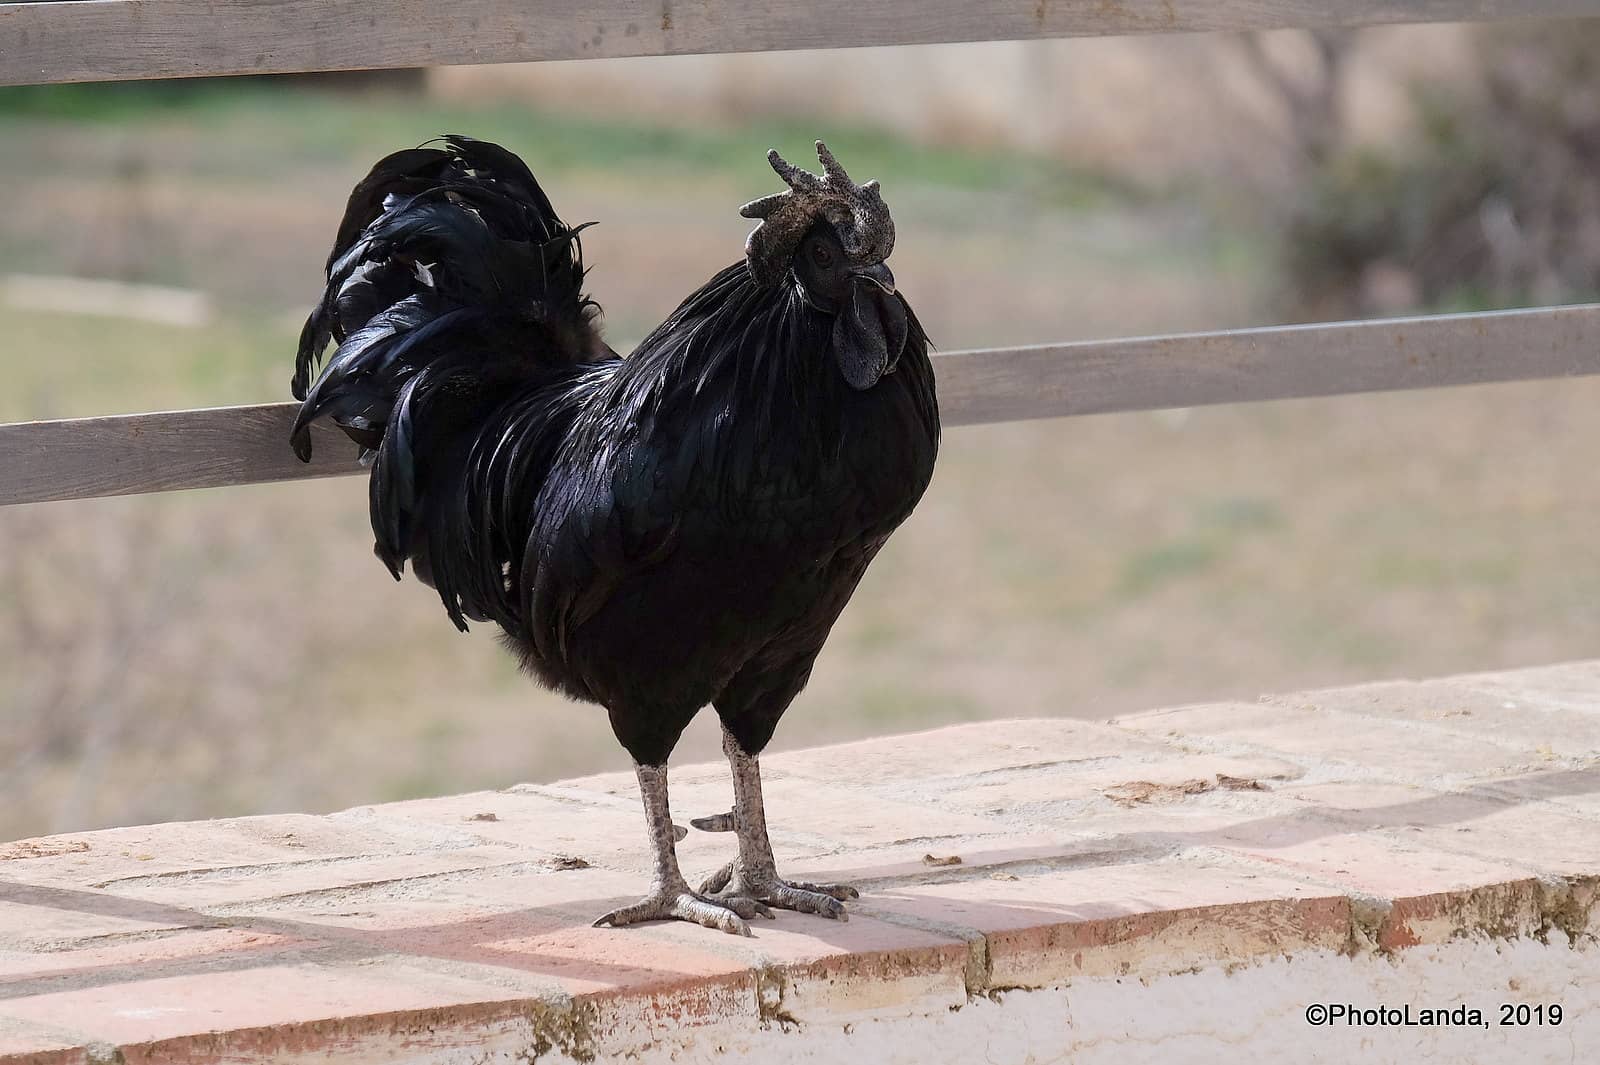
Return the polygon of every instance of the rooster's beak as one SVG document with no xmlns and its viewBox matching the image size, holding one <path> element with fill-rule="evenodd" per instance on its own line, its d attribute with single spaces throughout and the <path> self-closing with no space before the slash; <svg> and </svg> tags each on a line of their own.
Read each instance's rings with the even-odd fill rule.
<svg viewBox="0 0 1600 1065">
<path fill-rule="evenodd" d="M 852 276 L 862 278 L 876 285 L 886 293 L 892 295 L 896 290 L 895 278 L 886 264 L 881 262 L 871 267 L 853 272 Z"/>
</svg>

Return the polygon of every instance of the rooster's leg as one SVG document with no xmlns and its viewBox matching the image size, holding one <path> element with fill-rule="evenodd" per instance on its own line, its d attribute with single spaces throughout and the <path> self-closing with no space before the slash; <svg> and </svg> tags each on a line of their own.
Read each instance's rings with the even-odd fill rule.
<svg viewBox="0 0 1600 1065">
<path fill-rule="evenodd" d="M 741 935 L 751 935 L 746 919 L 757 915 L 772 916 L 766 906 L 751 898 L 712 899 L 691 891 L 680 870 L 674 848 L 677 832 L 670 816 L 666 767 L 636 764 L 636 772 L 654 854 L 655 869 L 650 891 L 640 902 L 614 910 L 598 918 L 593 924 L 619 926 L 650 920 L 683 920 Z"/>
<path fill-rule="evenodd" d="M 735 799 L 732 813 L 690 821 L 693 826 L 709 831 L 736 831 L 739 845 L 738 857 L 703 883 L 701 893 L 724 905 L 740 900 L 754 901 L 779 908 L 818 914 L 843 921 L 849 918 L 842 901 L 860 897 L 858 890 L 847 885 L 792 882 L 778 878 L 765 819 L 758 757 L 745 751 L 730 732 L 724 729 L 723 746 L 731 767 Z"/>
</svg>

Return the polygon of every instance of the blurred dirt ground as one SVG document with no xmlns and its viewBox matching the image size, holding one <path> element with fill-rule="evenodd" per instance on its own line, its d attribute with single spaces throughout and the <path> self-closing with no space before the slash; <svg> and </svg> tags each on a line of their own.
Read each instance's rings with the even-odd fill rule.
<svg viewBox="0 0 1600 1065">
<path fill-rule="evenodd" d="M 868 576 L 776 742 L 789 747 L 973 719 L 1041 715 L 1100 717 L 1148 706 L 1386 677 L 1492 669 L 1594 655 L 1600 570 L 1587 549 L 1600 509 L 1592 468 L 1600 382 L 1582 380 L 953 429 L 931 493 Z M 751 119 L 702 131 L 389 96 L 314 94 L 266 84 L 172 100 L 130 98 L 105 108 L 0 108 L 0 175 L 9 203 L 0 220 L 0 260 L 10 272 L 105 277 L 198 289 L 214 298 L 213 320 L 192 328 L 0 306 L 0 418 L 52 417 L 284 399 L 295 334 L 347 189 L 376 155 L 450 129 L 498 139 L 525 155 L 569 220 L 601 220 L 583 239 L 612 342 L 623 348 L 743 246 L 737 206 L 773 185 L 760 153 L 771 142 L 800 157 L 810 136 L 826 136 L 858 178 L 880 177 L 900 226 L 895 273 L 942 348 L 1267 324 L 1274 273 L 1248 194 L 1194 181 L 1160 193 L 1015 149 L 926 148 L 838 120 Z M 0 509 L 0 838 L 161 819 L 349 805 L 573 775 L 626 764 L 597 708 L 568 704 L 519 678 L 487 630 L 457 637 L 429 590 L 393 583 L 371 556 L 362 484 L 342 480 Z M 715 723 L 697 722 L 682 757 L 714 755 Z"/>
</svg>

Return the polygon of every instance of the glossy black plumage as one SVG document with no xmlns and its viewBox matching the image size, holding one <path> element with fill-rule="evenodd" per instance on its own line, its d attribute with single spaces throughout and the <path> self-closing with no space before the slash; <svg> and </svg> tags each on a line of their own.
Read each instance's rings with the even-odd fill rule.
<svg viewBox="0 0 1600 1065">
<path fill-rule="evenodd" d="M 623 360 L 603 344 L 594 326 L 577 232 L 563 223 L 522 161 L 497 146 L 452 136 L 439 148 L 411 149 L 386 158 L 354 191 L 329 260 L 327 290 L 303 333 L 293 388 L 303 404 L 293 443 L 308 456 L 310 422 L 329 416 L 374 454 L 369 484 L 377 555 L 398 578 L 407 563 L 438 592 L 453 623 L 494 622 L 530 672 L 554 689 L 605 706 L 619 739 L 641 764 L 661 765 L 692 715 L 712 703 L 748 751 L 762 750 L 871 559 L 917 503 L 931 475 L 940 431 L 927 340 L 903 297 L 888 294 L 905 343 L 890 372 L 865 389 L 844 380 L 835 351 L 835 321 L 791 275 L 776 286 L 757 284 L 743 261 L 718 272 Z M 313 385 L 310 371 L 330 339 L 339 345 Z"/>
</svg>

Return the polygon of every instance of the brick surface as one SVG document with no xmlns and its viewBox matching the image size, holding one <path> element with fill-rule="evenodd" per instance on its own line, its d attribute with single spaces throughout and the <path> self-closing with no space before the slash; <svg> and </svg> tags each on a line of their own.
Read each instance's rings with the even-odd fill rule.
<svg viewBox="0 0 1600 1065">
<path fill-rule="evenodd" d="M 541 864 L 485 868 L 467 874 L 376 882 L 340 889 L 307 891 L 213 908 L 210 912 L 233 921 L 253 916 L 269 923 L 282 922 L 364 930 L 389 930 L 444 925 L 510 913 L 543 914 L 583 908 L 597 914 L 640 894 L 642 881 L 638 872 L 597 867 L 560 869 Z M 685 861 L 685 870 L 696 868 Z"/>
<path fill-rule="evenodd" d="M 1100 840 L 1055 833 L 1036 832 L 924 840 L 812 854 L 786 855 L 783 868 L 797 877 L 814 880 L 841 881 L 857 885 L 908 879 L 927 880 L 946 875 L 963 875 L 974 869 L 1056 861 L 1107 850 Z"/>
<path fill-rule="evenodd" d="M 8 889 L 0 882 L 0 951 L 14 951 L 29 954 L 45 952 L 90 939 L 153 933 L 185 927 L 187 923 L 176 918 L 152 919 L 68 909 L 50 903 L 58 901 L 56 895 L 16 888 Z M 19 901 L 8 901 L 8 896 Z"/>
<path fill-rule="evenodd" d="M 1069 765 L 1100 758 L 1166 751 L 1158 740 L 1135 740 L 1106 725 L 1072 720 L 992 721 L 931 731 L 774 755 L 771 765 L 780 772 L 831 783 L 882 785 L 944 777 L 959 777 L 1035 765 Z"/>
<path fill-rule="evenodd" d="M 1573 701 L 1539 697 L 1533 690 L 1434 681 L 1425 683 L 1399 682 L 1311 692 L 1287 698 L 1269 698 L 1262 702 L 1269 706 L 1313 705 L 1319 709 L 1387 722 L 1411 722 L 1424 727 L 1426 735 L 1445 734 L 1476 738 L 1514 747 L 1547 758 L 1585 755 L 1600 748 L 1600 713 Z"/>
<path fill-rule="evenodd" d="M 1023 721 L 988 723 L 776 755 L 764 761 L 769 817 L 782 871 L 796 877 L 852 881 L 864 890 L 848 924 L 783 912 L 742 939 L 679 923 L 595 930 L 592 917 L 643 892 L 649 862 L 632 774 L 613 774 L 343 811 L 127 828 L 0 844 L 0 1063 L 39 1065 L 105 1060 L 113 1048 L 123 1062 L 411 1060 L 563 1051 L 603 1059 L 631 1054 L 664 1032 L 702 1025 L 841 1025 L 957 1008 L 996 989 L 1060 985 L 1085 976 L 1148 977 L 1301 952 L 1393 952 L 1460 939 L 1595 938 L 1600 912 L 1600 664 L 1580 663 L 1521 672 L 1372 685 L 1133 715 L 1110 723 Z M 673 767 L 672 804 L 678 822 L 727 809 L 731 793 L 724 764 Z M 734 853 L 732 835 L 691 832 L 678 851 L 691 880 L 710 872 Z"/>
<path fill-rule="evenodd" d="M 1475 790 L 1481 794 L 1516 802 L 1533 802 L 1566 808 L 1570 812 L 1596 817 L 1600 815 L 1600 760 L 1592 760 L 1588 763 L 1574 766 L 1560 766 L 1483 780 Z"/>
<path fill-rule="evenodd" d="M 1228 853 L 1261 861 L 1285 873 L 1293 873 L 1372 896 L 1396 899 L 1533 878 L 1535 869 L 1435 849 L 1410 837 L 1400 841 L 1377 834 L 1341 832 L 1334 823 L 1307 818 L 1275 824 L 1263 830 L 1252 827 L 1226 829 L 1217 835 L 1218 848 Z"/>
<path fill-rule="evenodd" d="M 1075 869 L 1000 881 L 981 877 L 876 894 L 869 903 L 871 912 L 913 917 L 938 924 L 983 931 L 988 941 L 989 979 L 997 986 L 1035 986 L 1096 974 L 1151 975 L 1209 962 L 1241 960 L 1264 952 L 1285 953 L 1300 949 L 1341 949 L 1351 929 L 1347 901 L 1338 894 L 1297 881 L 1248 868 L 1169 860 Z"/>
<path fill-rule="evenodd" d="M 1281 758 L 1227 756 L 1176 752 L 1152 758 L 1119 758 L 1102 760 L 1068 772 L 1045 766 L 984 775 L 975 782 L 947 790 L 939 798 L 955 808 L 993 816 L 1004 816 L 1028 805 L 1105 798 L 1124 805 L 1156 804 L 1180 800 L 1187 795 L 1218 789 L 1264 788 L 1303 776 L 1303 766 Z"/>
<path fill-rule="evenodd" d="M 11 998 L 96 980 L 147 978 L 160 972 L 183 971 L 190 969 L 262 964 L 275 956 L 318 945 L 314 939 L 292 935 L 238 928 L 187 929 L 155 938 L 139 938 L 124 942 L 95 943 L 75 949 L 63 949 L 40 953 L 0 953 L 0 989 Z"/>
<path fill-rule="evenodd" d="M 651 929 L 651 936 L 676 949 L 691 947 L 713 951 L 767 976 L 764 989 L 768 1012 L 778 1010 L 800 1022 L 855 1023 L 915 1003 L 958 1006 L 966 1002 L 970 946 L 960 935 L 884 921 L 859 913 L 846 924 L 819 929 L 815 918 L 782 912 L 756 926 L 760 935 L 749 939 L 729 937 L 709 941 L 685 925 L 666 925 Z"/>
<path fill-rule="evenodd" d="M 1379 714 L 1357 714 L 1323 707 L 1324 692 L 1254 703 L 1227 703 L 1181 708 L 1119 719 L 1119 725 L 1136 734 L 1219 747 L 1230 753 L 1248 752 L 1289 758 L 1341 763 L 1344 771 L 1360 770 L 1369 775 L 1419 781 L 1461 781 L 1537 768 L 1548 758 L 1532 743 L 1513 736 L 1506 742 L 1405 720 L 1388 721 Z"/>
<path fill-rule="evenodd" d="M 1600 872 L 1600 823 L 1542 807 L 1514 805 L 1492 809 L 1480 816 L 1452 824 L 1433 825 L 1418 830 L 1411 838 L 1417 845 L 1517 865 L 1547 876 L 1584 877 Z"/>
<path fill-rule="evenodd" d="M 1560 707 L 1593 716 L 1600 716 L 1600 661 L 1587 661 L 1505 672 L 1472 674 L 1451 678 L 1447 683 L 1474 690 L 1493 693 L 1512 703 L 1531 702 Z"/>
<path fill-rule="evenodd" d="M 60 1030 L 43 1030 L 16 1020 L 0 1019 L 0 1060 L 15 1065 L 88 1065 L 89 1059 L 86 1049 Z"/>
</svg>

